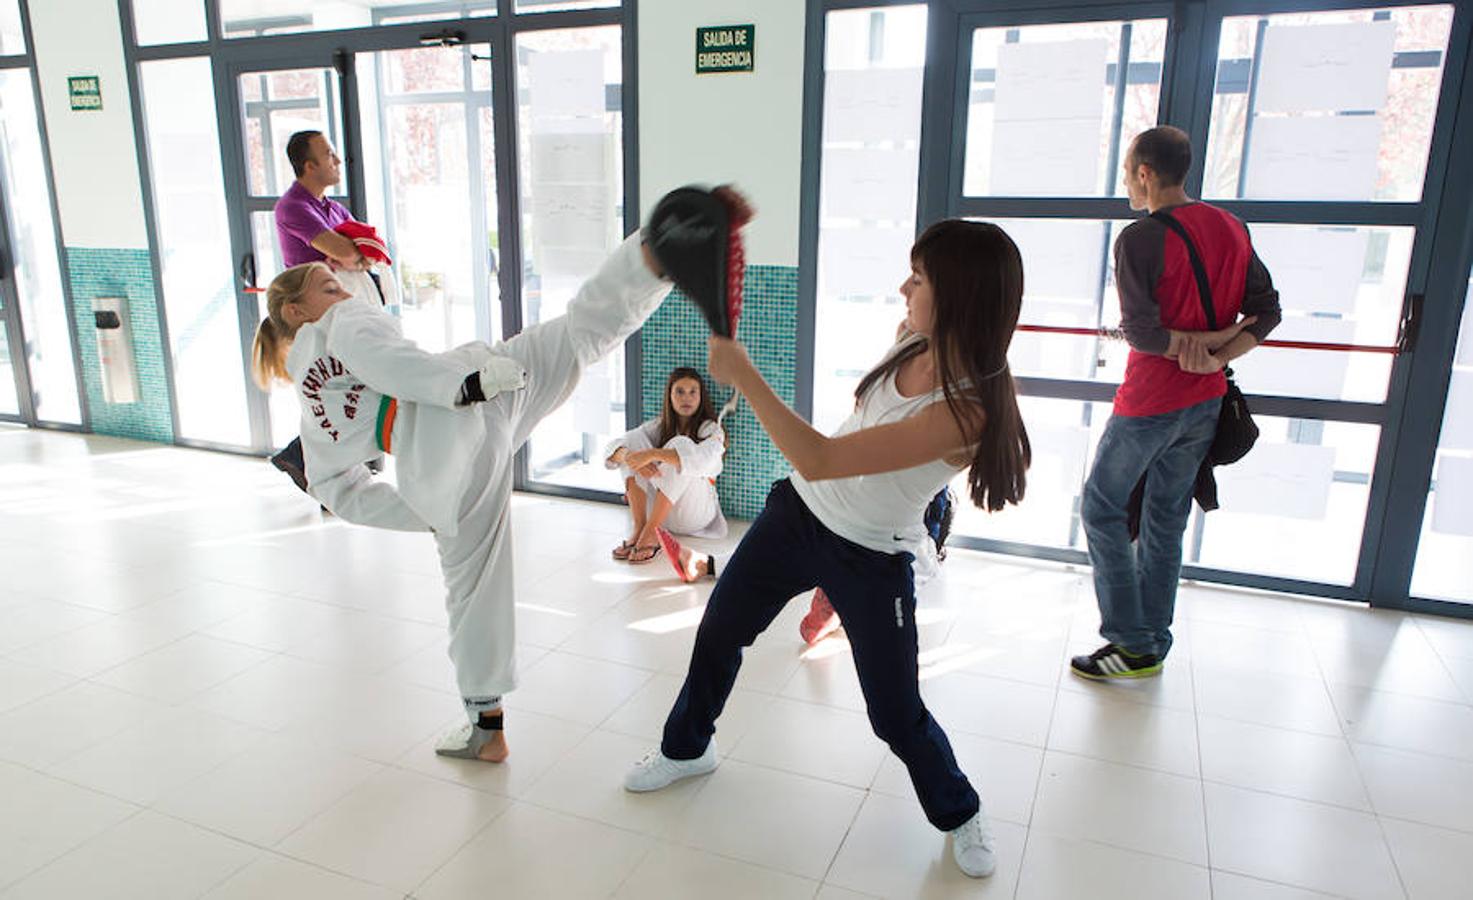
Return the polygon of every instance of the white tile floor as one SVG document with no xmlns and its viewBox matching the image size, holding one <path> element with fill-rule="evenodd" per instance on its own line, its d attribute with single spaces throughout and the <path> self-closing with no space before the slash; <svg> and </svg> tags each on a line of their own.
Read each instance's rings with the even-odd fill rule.
<svg viewBox="0 0 1473 900">
<path fill-rule="evenodd" d="M 512 759 L 503 767 L 439 760 L 431 746 L 461 716 L 443 649 L 441 595 L 431 541 L 329 521 L 262 461 L 123 441 L 0 428 L 0 898 L 101 898 L 822 897 L 1212 898 L 1473 897 L 1473 623 L 1199 587 L 1182 590 L 1178 646 L 1162 679 L 1134 685 L 1095 686 L 1065 673 L 1066 655 L 1093 648 L 1098 620 L 1085 574 L 956 551 L 921 603 L 924 692 L 993 813 L 1001 861 L 992 880 L 972 883 L 955 871 L 942 838 L 924 822 L 903 770 L 870 733 L 843 640 L 803 653 L 795 629 L 806 603 L 795 601 L 753 649 L 717 734 L 725 762 L 713 776 L 653 796 L 624 794 L 619 776 L 655 739 L 678 685 L 706 589 L 675 584 L 663 563 L 635 569 L 608 561 L 623 524 L 621 509 L 520 495 L 515 502 L 523 686 L 508 701 Z"/>
</svg>

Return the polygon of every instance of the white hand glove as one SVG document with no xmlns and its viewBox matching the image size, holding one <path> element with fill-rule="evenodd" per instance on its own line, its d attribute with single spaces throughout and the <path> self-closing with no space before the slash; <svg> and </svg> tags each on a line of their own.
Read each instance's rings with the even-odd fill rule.
<svg viewBox="0 0 1473 900">
<path fill-rule="evenodd" d="M 481 389 L 486 400 L 490 400 L 499 393 L 521 389 L 526 385 L 526 372 L 520 361 L 504 356 L 492 355 L 478 371 Z"/>
</svg>

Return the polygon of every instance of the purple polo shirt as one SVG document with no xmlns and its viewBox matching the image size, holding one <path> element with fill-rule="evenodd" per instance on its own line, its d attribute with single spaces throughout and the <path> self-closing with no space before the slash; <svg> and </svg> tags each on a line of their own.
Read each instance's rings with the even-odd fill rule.
<svg viewBox="0 0 1473 900">
<path fill-rule="evenodd" d="M 288 267 L 326 259 L 325 255 L 311 245 L 312 239 L 346 221 L 353 220 L 350 211 L 340 203 L 325 196 L 318 200 L 296 180 L 291 185 L 274 206 L 274 216 L 284 264 Z"/>
</svg>

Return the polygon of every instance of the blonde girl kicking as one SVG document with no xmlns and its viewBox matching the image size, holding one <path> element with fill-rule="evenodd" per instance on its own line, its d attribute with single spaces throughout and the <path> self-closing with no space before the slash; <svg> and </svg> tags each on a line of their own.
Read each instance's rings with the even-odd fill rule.
<svg viewBox="0 0 1473 900">
<path fill-rule="evenodd" d="M 469 722 L 436 749 L 442 755 L 499 762 L 508 754 L 503 728 L 502 697 L 516 686 L 511 518 L 509 512 L 515 454 L 537 424 L 571 395 L 583 370 L 622 343 L 658 307 L 670 287 L 638 235 L 628 238 L 580 289 L 565 315 L 527 329 L 493 348 L 477 341 L 443 353 L 428 353 L 402 336 L 399 322 L 372 298 L 349 295 L 329 267 L 315 262 L 282 271 L 268 289 L 268 312 L 255 338 L 253 369 L 262 386 L 277 380 L 293 384 L 299 401 L 308 493 L 339 517 L 354 523 L 397 530 L 434 532 L 446 588 L 450 655 Z M 373 478 L 362 464 L 386 452 L 396 457 L 396 483 Z"/>
</svg>

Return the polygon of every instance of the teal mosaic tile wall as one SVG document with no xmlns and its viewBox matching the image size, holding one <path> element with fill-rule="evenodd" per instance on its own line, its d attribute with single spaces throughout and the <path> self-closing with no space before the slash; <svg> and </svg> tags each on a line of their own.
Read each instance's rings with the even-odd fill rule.
<svg viewBox="0 0 1473 900">
<path fill-rule="evenodd" d="M 70 248 L 66 250 L 74 318 L 79 339 L 85 388 L 88 399 L 92 431 L 101 434 L 171 443 L 174 438 L 171 414 L 171 400 L 166 377 L 165 352 L 160 332 L 150 256 L 147 250 Z M 92 303 L 95 297 L 127 297 L 135 359 L 140 385 L 140 401 L 126 404 L 107 403 L 103 398 Z"/>
<path fill-rule="evenodd" d="M 797 330 L 798 270 L 794 267 L 748 265 L 744 283 L 744 308 L 737 335 L 774 391 L 789 404 L 794 403 Z M 725 422 L 730 440 L 723 471 L 716 484 L 727 516 L 751 519 L 761 511 L 772 482 L 787 475 L 792 468 L 776 449 L 744 402 Z M 691 366 L 705 373 L 707 325 L 696 308 L 676 291 L 644 325 L 642 333 L 642 408 L 647 419 L 659 413 L 666 376 L 675 366 Z M 717 408 L 730 392 L 706 376 Z"/>
</svg>

